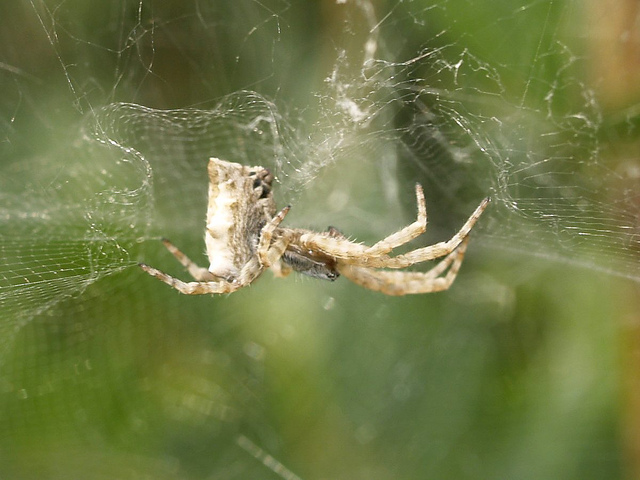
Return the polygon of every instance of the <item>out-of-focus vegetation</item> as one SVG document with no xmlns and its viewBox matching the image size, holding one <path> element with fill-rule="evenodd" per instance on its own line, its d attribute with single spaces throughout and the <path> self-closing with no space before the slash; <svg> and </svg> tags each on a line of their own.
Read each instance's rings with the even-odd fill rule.
<svg viewBox="0 0 640 480">
<path fill-rule="evenodd" d="M 140 272 L 133 263 L 143 260 L 186 278 L 154 239 L 131 249 L 131 267 L 91 284 L 82 292 L 38 312 L 36 297 L 23 305 L 34 313 L 0 343 L 0 478 L 297 478 L 534 479 L 607 479 L 640 476 L 637 363 L 638 335 L 638 284 L 588 268 L 577 268 L 581 252 L 566 261 L 493 248 L 489 237 L 480 233 L 473 239 L 459 278 L 449 292 L 391 299 L 340 280 L 332 284 L 294 276 L 281 280 L 267 273 L 251 287 L 222 297 L 184 297 Z M 32 1 L 5 2 L 0 8 L 0 171 L 4 184 L 34 181 L 15 174 L 17 166 L 51 156 L 51 168 L 64 173 L 70 166 L 57 152 L 65 150 L 90 112 L 116 100 L 162 109 L 209 105 L 216 99 L 241 89 L 255 90 L 301 117 L 314 118 L 312 92 L 322 92 L 342 46 L 350 56 L 361 49 L 369 28 L 344 11 L 361 11 L 350 2 L 132 2 Z M 456 1 L 359 2 L 374 9 L 380 20 L 380 45 L 398 54 L 398 61 L 447 45 L 469 50 L 501 69 L 506 100 L 511 86 L 527 84 L 532 59 L 540 63 L 540 43 L 570 44 L 585 66 L 581 80 L 605 100 L 601 162 L 615 170 L 624 154 L 637 163 L 638 123 L 623 130 L 616 118 L 637 104 L 638 92 L 619 93 L 640 84 L 629 82 L 610 95 L 598 75 L 603 42 L 622 26 L 614 23 L 598 39 L 589 35 L 589 13 L 577 2 L 529 2 L 531 24 L 518 24 L 517 7 L 510 3 Z M 406 192 L 406 220 L 413 218 L 412 185 L 424 171 L 400 160 L 395 181 Z M 429 212 L 441 228 L 427 238 L 434 243 L 453 233 L 465 216 L 446 218 L 435 201 Z M 335 178 L 366 179 L 366 166 L 337 167 L 317 179 L 320 192 Z M 299 225 L 327 228 L 313 219 L 313 186 L 300 185 L 304 216 L 290 217 Z M 176 231 L 181 248 L 194 254 L 202 250 L 201 231 Z M 487 211 L 485 231 L 500 231 L 499 218 Z M 347 233 L 373 231 L 363 222 L 339 227 Z M 30 261 L 6 256 L 3 271 Z M 12 286 L 1 283 L 0 300 L 11 301 Z M 374 206 L 385 209 L 385 200 L 366 190 Z M 562 66 L 549 61 L 549 83 Z M 565 103 L 585 101 L 562 89 Z M 54 241 L 39 229 L 43 250 Z M 626 76 L 627 61 L 611 66 Z M 182 171 L 175 181 L 197 182 Z M 0 311 L 0 322 L 11 323 L 8 313 Z M 171 226 L 172 218 L 157 220 Z"/>
</svg>

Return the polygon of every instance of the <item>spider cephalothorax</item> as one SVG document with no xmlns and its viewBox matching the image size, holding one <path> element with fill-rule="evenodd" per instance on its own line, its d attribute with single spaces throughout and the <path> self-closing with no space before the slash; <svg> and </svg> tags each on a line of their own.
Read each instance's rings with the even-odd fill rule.
<svg viewBox="0 0 640 480">
<path fill-rule="evenodd" d="M 334 228 L 321 232 L 280 226 L 290 207 L 277 212 L 272 192 L 273 175 L 263 167 L 249 167 L 211 157 L 208 165 L 209 191 L 205 236 L 206 251 L 210 265 L 208 269 L 198 266 L 167 240 L 162 240 L 165 246 L 191 274 L 196 282 L 183 282 L 145 264 L 139 264 L 146 272 L 185 294 L 230 293 L 251 283 L 267 268 L 271 268 L 276 276 L 286 276 L 293 270 L 313 277 L 334 280 L 341 274 L 364 287 L 391 295 L 434 292 L 447 289 L 453 282 L 460 268 L 466 248 L 469 232 L 488 204 L 488 197 L 481 203 L 460 230 L 449 240 L 394 256 L 388 255 L 392 250 L 414 239 L 426 230 L 426 206 L 422 186 L 416 185 L 418 212 L 416 221 L 371 246 L 352 242 Z M 409 266 L 440 258 L 440 262 L 426 272 L 398 271 Z"/>
</svg>

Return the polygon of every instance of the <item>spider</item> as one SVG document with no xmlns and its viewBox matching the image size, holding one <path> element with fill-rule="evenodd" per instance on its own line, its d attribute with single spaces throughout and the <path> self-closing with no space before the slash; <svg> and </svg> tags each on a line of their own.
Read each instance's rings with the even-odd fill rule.
<svg viewBox="0 0 640 480">
<path fill-rule="evenodd" d="M 164 245 L 187 270 L 196 281 L 184 282 L 145 264 L 139 264 L 143 270 L 182 293 L 191 295 L 230 293 L 250 284 L 268 267 L 279 277 L 284 277 L 294 270 L 313 277 L 333 281 L 341 275 L 366 288 L 390 295 L 399 295 L 435 292 L 448 289 L 458 274 L 468 242 L 468 234 L 488 204 L 489 198 L 483 200 L 459 231 L 449 240 L 413 250 L 403 254 L 391 256 L 392 250 L 410 241 L 425 232 L 427 220 L 425 197 L 421 186 L 417 184 L 415 188 L 418 210 L 416 221 L 370 246 L 352 242 L 332 226 L 325 233 L 280 226 L 291 206 L 277 212 L 272 191 L 273 175 L 265 168 L 258 166 L 250 167 L 211 157 L 208 165 L 209 187 L 205 235 L 206 252 L 210 265 L 208 269 L 198 266 L 168 240 L 163 239 Z M 435 266 L 426 272 L 395 271 L 418 263 L 441 258 Z"/>
</svg>

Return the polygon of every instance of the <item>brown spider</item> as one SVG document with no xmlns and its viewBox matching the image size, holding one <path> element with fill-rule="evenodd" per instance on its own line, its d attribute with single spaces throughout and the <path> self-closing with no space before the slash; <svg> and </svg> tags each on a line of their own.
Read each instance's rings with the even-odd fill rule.
<svg viewBox="0 0 640 480">
<path fill-rule="evenodd" d="M 421 185 L 416 185 L 418 212 L 416 221 L 371 246 L 352 242 L 334 228 L 321 232 L 279 226 L 290 209 L 289 205 L 277 214 L 272 192 L 273 175 L 261 166 L 249 167 L 211 157 L 208 165 L 209 185 L 207 220 L 205 235 L 206 251 L 210 265 L 208 269 L 198 266 L 168 240 L 163 240 L 164 245 L 188 271 L 196 282 L 184 282 L 145 264 L 139 264 L 143 270 L 184 294 L 215 294 L 230 293 L 250 284 L 268 267 L 277 277 L 284 277 L 293 270 L 314 277 L 334 281 L 340 274 L 366 288 L 390 295 L 399 295 L 434 292 L 448 289 L 454 281 L 461 265 L 468 242 L 468 234 L 488 204 L 489 198 L 484 199 L 462 227 L 450 240 L 413 250 L 402 255 L 388 256 L 392 250 L 414 239 L 426 230 L 427 216 L 424 194 Z M 438 258 L 443 259 L 427 272 L 390 271 L 380 269 L 399 269 Z"/>
</svg>

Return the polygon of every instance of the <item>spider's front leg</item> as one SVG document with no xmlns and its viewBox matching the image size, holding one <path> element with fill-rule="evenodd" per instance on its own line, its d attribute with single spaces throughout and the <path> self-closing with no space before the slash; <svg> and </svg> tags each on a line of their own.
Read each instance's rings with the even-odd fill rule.
<svg viewBox="0 0 640 480">
<path fill-rule="evenodd" d="M 414 272 L 379 270 L 371 268 L 345 264 L 338 267 L 340 273 L 355 283 L 371 290 L 378 291 L 388 295 L 397 296 L 412 294 L 432 293 L 447 290 L 453 283 L 460 269 L 468 243 L 470 237 L 465 237 L 457 249 L 453 251 L 427 272 Z"/>
<path fill-rule="evenodd" d="M 380 267 L 389 268 L 404 268 L 419 263 L 446 256 L 460 248 L 461 244 L 467 239 L 471 230 L 491 201 L 490 197 L 486 197 L 480 204 L 457 233 L 447 241 L 441 242 L 428 246 L 416 249 L 405 254 L 399 255 L 382 262 Z"/>
<path fill-rule="evenodd" d="M 385 254 L 398 247 L 407 243 L 416 238 L 426 231 L 427 221 L 427 217 L 426 202 L 423 189 L 418 182 L 415 187 L 416 201 L 418 208 L 418 212 L 416 220 L 411 224 L 388 236 L 378 242 L 365 250 L 364 255 L 375 256 Z"/>
<path fill-rule="evenodd" d="M 378 252 L 388 250 L 375 247 L 391 239 L 388 245 L 400 246 L 403 240 L 410 241 L 412 233 L 418 232 L 412 226 L 418 224 L 420 220 L 379 242 L 372 247 L 352 242 L 345 238 L 325 236 L 310 233 L 302 235 L 300 244 L 306 249 L 319 251 L 326 255 L 334 257 L 344 264 L 372 268 L 387 268 L 396 269 L 405 268 L 415 264 L 446 256 L 458 248 L 467 236 L 491 200 L 487 197 L 481 203 L 460 229 L 450 240 L 414 250 L 407 253 L 391 257 L 385 253 Z"/>
<path fill-rule="evenodd" d="M 377 242 L 373 246 L 369 246 L 349 241 L 344 235 L 340 234 L 319 235 L 312 232 L 302 235 L 300 242 L 305 249 L 312 250 L 318 250 L 327 255 L 359 264 L 364 258 L 363 264 L 367 264 L 369 258 L 388 258 L 386 254 L 396 248 L 409 242 L 425 232 L 427 224 L 427 216 L 425 196 L 421 185 L 416 183 L 415 190 L 418 211 L 416 220 L 409 225 Z"/>
</svg>

